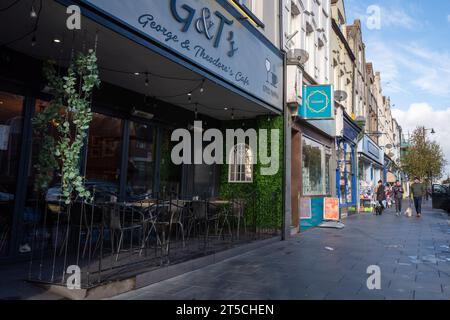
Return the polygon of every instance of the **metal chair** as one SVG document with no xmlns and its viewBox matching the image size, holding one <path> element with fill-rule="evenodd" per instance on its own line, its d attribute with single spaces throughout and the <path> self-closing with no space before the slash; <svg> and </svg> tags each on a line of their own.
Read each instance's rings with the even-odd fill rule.
<svg viewBox="0 0 450 320">
<path fill-rule="evenodd" d="M 139 230 L 142 232 L 143 226 L 143 222 L 145 218 L 142 212 L 130 206 L 125 203 L 117 203 L 112 205 L 110 212 L 109 226 L 111 234 L 111 243 L 113 253 L 114 251 L 114 238 L 115 232 L 120 232 L 119 241 L 117 247 L 116 261 L 118 261 L 119 256 L 124 242 L 125 233 L 129 232 L 131 241 L 130 246 L 130 253 L 133 249 L 133 235 L 134 231 Z"/>
</svg>

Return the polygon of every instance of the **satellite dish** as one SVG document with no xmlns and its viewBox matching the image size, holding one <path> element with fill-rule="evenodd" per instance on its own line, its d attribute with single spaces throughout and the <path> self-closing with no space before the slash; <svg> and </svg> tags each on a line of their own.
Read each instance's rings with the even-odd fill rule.
<svg viewBox="0 0 450 320">
<path fill-rule="evenodd" d="M 384 147 L 386 147 L 386 149 L 392 149 L 393 147 L 393 145 L 392 144 L 388 144 Z"/>
<path fill-rule="evenodd" d="M 292 64 L 305 64 L 309 59 L 309 53 L 306 51 L 302 49 L 292 49 L 291 51 L 290 49 L 287 55 L 287 60 Z"/>
<path fill-rule="evenodd" d="M 334 96 L 336 101 L 341 102 L 345 101 L 348 97 L 348 95 L 345 91 L 339 90 L 338 90 L 334 92 Z"/>
</svg>

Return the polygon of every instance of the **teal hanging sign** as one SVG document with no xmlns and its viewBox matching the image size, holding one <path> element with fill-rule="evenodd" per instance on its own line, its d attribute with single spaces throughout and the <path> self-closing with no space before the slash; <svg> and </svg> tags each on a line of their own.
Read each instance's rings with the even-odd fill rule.
<svg viewBox="0 0 450 320">
<path fill-rule="evenodd" d="M 327 120 L 330 119 L 334 119 L 334 100 L 333 89 L 332 85 L 317 85 L 315 86 L 303 86 L 303 102 L 301 106 L 299 106 L 299 116 L 305 119 L 318 120 L 323 119 Z"/>
</svg>

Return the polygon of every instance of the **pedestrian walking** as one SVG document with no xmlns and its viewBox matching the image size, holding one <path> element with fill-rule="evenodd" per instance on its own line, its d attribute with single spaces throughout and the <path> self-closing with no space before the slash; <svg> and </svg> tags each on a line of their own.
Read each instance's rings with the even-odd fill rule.
<svg viewBox="0 0 450 320">
<path fill-rule="evenodd" d="M 416 208 L 417 217 L 420 218 L 422 214 L 422 204 L 423 198 L 425 195 L 426 189 L 425 187 L 418 177 L 414 177 L 414 182 L 411 186 L 410 190 L 410 198 L 414 200 L 415 210 Z"/>
<path fill-rule="evenodd" d="M 376 202 L 377 200 L 378 204 L 376 208 L 376 215 L 382 215 L 384 208 L 385 210 L 385 206 L 384 204 L 386 201 L 386 191 L 382 181 L 380 180 L 376 189 L 375 192 Z"/>
<path fill-rule="evenodd" d="M 396 182 L 392 190 L 395 203 L 396 215 L 399 216 L 401 215 L 402 211 L 402 202 L 404 194 L 404 190 L 402 186 L 400 181 L 396 181 Z"/>
</svg>

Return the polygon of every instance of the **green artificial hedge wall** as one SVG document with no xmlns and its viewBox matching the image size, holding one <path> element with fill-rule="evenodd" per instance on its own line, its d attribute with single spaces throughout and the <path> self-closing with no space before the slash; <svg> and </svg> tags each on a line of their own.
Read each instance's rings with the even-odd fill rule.
<svg viewBox="0 0 450 320">
<path fill-rule="evenodd" d="M 253 175 L 253 183 L 229 183 L 228 180 L 229 169 L 227 164 L 221 165 L 221 170 L 220 197 L 226 199 L 245 199 L 247 204 L 245 208 L 245 221 L 248 226 L 255 226 L 261 228 L 281 229 L 283 216 L 283 191 L 282 187 L 283 181 L 284 142 L 283 133 L 283 119 L 281 116 L 273 117 L 261 116 L 254 120 L 250 121 L 229 121 L 224 123 L 223 130 L 241 128 L 245 130 L 253 128 L 258 132 L 259 129 L 277 129 L 279 130 L 280 139 L 279 144 L 280 148 L 278 173 L 272 176 L 267 176 L 261 175 L 261 164 L 259 162 L 254 166 Z M 271 141 L 269 132 L 269 142 L 268 149 L 270 153 L 271 148 L 270 143 Z"/>
</svg>

